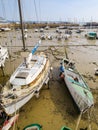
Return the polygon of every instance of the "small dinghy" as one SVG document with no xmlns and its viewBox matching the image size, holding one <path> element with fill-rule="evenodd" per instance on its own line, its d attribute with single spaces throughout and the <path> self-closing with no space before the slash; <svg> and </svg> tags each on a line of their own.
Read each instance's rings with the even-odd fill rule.
<svg viewBox="0 0 98 130">
<path fill-rule="evenodd" d="M 77 70 L 73 62 L 68 59 L 64 58 L 62 61 L 60 68 L 61 74 L 60 72 L 60 77 L 63 78 L 70 93 L 75 102 L 78 107 L 80 112 L 84 112 L 86 111 L 94 105 L 94 101 L 92 93 L 89 86 L 86 83 L 82 76 Z"/>
<path fill-rule="evenodd" d="M 72 129 L 65 126 L 64 126 L 60 129 L 63 130 L 72 130 Z"/>
<path fill-rule="evenodd" d="M 39 124 L 31 124 L 27 126 L 22 130 L 42 130 L 42 126 Z"/>
</svg>

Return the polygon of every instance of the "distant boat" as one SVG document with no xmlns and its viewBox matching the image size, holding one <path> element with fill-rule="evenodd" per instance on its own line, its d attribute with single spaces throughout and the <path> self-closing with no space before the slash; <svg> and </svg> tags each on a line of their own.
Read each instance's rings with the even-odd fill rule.
<svg viewBox="0 0 98 130">
<path fill-rule="evenodd" d="M 79 29 L 75 31 L 77 32 L 75 33 L 79 33 L 83 32 Z"/>
<path fill-rule="evenodd" d="M 40 28 L 40 32 L 44 32 L 44 29 L 42 28 Z"/>
<path fill-rule="evenodd" d="M 48 30 L 49 28 L 49 26 L 46 26 L 45 29 Z"/>
<path fill-rule="evenodd" d="M 56 32 L 59 32 L 59 28 L 56 28 Z"/>
<path fill-rule="evenodd" d="M 39 124 L 31 124 L 29 125 L 22 129 L 25 130 L 42 130 L 42 126 Z"/>
<path fill-rule="evenodd" d="M 65 40 L 67 40 L 72 36 L 70 34 L 66 34 L 63 36 Z"/>
<path fill-rule="evenodd" d="M 28 32 L 28 29 L 24 29 L 24 32 Z"/>
<path fill-rule="evenodd" d="M 0 111 L 0 130 L 9 130 L 14 124 L 18 119 L 19 115 L 20 114 L 18 114 L 11 116 L 7 115 L 3 110 L 2 113 Z"/>
<path fill-rule="evenodd" d="M 68 59 L 63 59 L 61 63 L 60 69 L 61 73 L 60 75 L 63 79 L 64 77 L 64 80 L 71 95 L 79 109 L 80 112 L 84 112 L 86 111 L 94 105 L 94 102 L 92 92 L 91 92 L 89 87 L 88 86 L 85 82 L 81 75 L 79 73 L 76 69 L 73 62 L 69 62 L 71 61 Z"/>
<path fill-rule="evenodd" d="M 64 126 L 60 129 L 63 130 L 72 130 L 72 129 L 65 126 Z"/>
<path fill-rule="evenodd" d="M 24 39 L 27 39 L 27 35 L 28 37 L 27 33 L 24 33 Z"/>
<path fill-rule="evenodd" d="M 0 68 L 1 66 L 4 67 L 5 61 L 9 56 L 8 55 L 8 51 L 6 47 L 2 47 L 0 44 Z"/>
<path fill-rule="evenodd" d="M 46 35 L 44 34 L 40 36 L 41 41 L 42 40 L 45 40 L 46 39 Z"/>
<path fill-rule="evenodd" d="M 48 40 L 52 40 L 53 38 L 53 36 L 52 35 L 48 35 L 47 38 Z"/>
<path fill-rule="evenodd" d="M 61 36 L 63 35 L 59 35 L 55 37 L 58 39 L 56 40 L 61 41 L 63 37 Z"/>
<path fill-rule="evenodd" d="M 87 33 L 86 37 L 89 39 L 96 39 L 97 37 L 97 33 L 95 32 L 91 32 Z"/>
<path fill-rule="evenodd" d="M 67 29 L 66 31 L 65 29 L 65 34 L 70 34 L 71 36 L 72 32 L 72 31 Z"/>
<path fill-rule="evenodd" d="M 61 34 L 62 32 L 57 26 L 56 31 L 57 33 Z"/>
<path fill-rule="evenodd" d="M 35 28 L 35 32 L 38 32 L 40 30 L 36 29 Z"/>
<path fill-rule="evenodd" d="M 98 68 L 95 68 L 95 75 L 98 76 Z"/>
<path fill-rule="evenodd" d="M 1 31 L 10 31 L 11 29 L 7 27 L 5 28 L 0 28 Z"/>
</svg>

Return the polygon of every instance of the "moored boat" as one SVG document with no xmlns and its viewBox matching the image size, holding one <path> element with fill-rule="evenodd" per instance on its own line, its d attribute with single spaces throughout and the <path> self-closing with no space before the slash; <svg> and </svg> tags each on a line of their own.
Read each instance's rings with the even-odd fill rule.
<svg viewBox="0 0 98 130">
<path fill-rule="evenodd" d="M 0 110 L 0 130 L 9 130 L 14 124 L 18 119 L 19 115 L 20 114 L 16 114 L 12 116 L 7 115 L 5 112 L 5 111 Z"/>
<path fill-rule="evenodd" d="M 88 39 L 96 39 L 97 37 L 97 33 L 95 32 L 88 32 L 90 33 L 86 33 L 88 34 L 86 35 Z"/>
<path fill-rule="evenodd" d="M 76 69 L 74 63 L 69 61 L 69 59 L 63 59 L 61 63 L 60 69 L 61 71 L 61 77 L 63 77 L 69 91 L 71 95 L 79 109 L 80 112 L 84 112 L 88 109 L 92 107 L 94 104 L 93 96 L 91 91 L 90 89 L 82 77 Z"/>
<path fill-rule="evenodd" d="M 63 130 L 73 130 L 71 128 L 64 126 L 60 129 Z"/>
<path fill-rule="evenodd" d="M 29 55 L 19 66 L 11 76 L 9 81 L 7 83 L 2 89 L 1 96 L 1 104 L 5 111 L 9 114 L 13 114 L 15 112 L 30 100 L 34 95 L 38 94 L 43 85 L 43 84 L 47 84 L 49 80 L 50 66 L 48 57 L 43 53 L 38 53 L 33 55 L 32 53 L 34 53 L 38 45 L 31 51 L 33 52 L 29 54 Z"/>
<path fill-rule="evenodd" d="M 29 125 L 22 129 L 25 130 L 42 130 L 42 126 L 39 124 L 31 124 Z"/>
<path fill-rule="evenodd" d="M 95 75 L 98 76 L 98 68 L 95 68 Z"/>
<path fill-rule="evenodd" d="M 0 103 L 5 112 L 9 115 L 15 113 L 35 95 L 38 97 L 39 92 L 43 85 L 48 83 L 49 79 L 50 67 L 49 59 L 43 52 L 35 54 L 34 54 L 38 47 L 41 42 L 40 40 L 33 49 L 28 56 L 29 57 L 24 57 L 24 61 L 22 62 L 11 76 L 9 80 L 5 86 L 3 88 L 2 86 L 1 96 L 0 94 L 1 98 Z M 18 0 L 18 2 L 20 18 L 22 38 L 23 46 L 23 50 L 26 51 L 24 35 L 23 23 L 22 18 L 21 6 L 21 2 L 22 1 Z"/>
</svg>

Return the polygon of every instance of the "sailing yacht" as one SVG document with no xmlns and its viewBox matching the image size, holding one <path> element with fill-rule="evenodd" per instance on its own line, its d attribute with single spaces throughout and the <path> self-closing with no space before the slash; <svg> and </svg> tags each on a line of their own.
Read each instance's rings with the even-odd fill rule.
<svg viewBox="0 0 98 130">
<path fill-rule="evenodd" d="M 47 56 L 42 52 L 40 53 L 34 54 L 37 49 L 41 43 L 41 41 L 39 41 L 34 48 L 29 54 L 28 57 L 24 58 L 24 61 L 22 62 L 11 76 L 9 80 L 6 84 L 2 89 L 1 96 L 1 104 L 5 112 L 9 115 L 16 113 L 17 111 L 18 110 L 31 99 L 34 95 L 38 95 L 41 88 L 42 88 L 43 84 L 47 84 L 49 80 L 50 66 L 49 60 Z M 21 4 L 20 0 L 18 0 L 19 9 L 20 17 L 21 29 L 23 45 L 23 50 L 26 51 L 25 44 L 24 33 L 22 21 Z"/>
<path fill-rule="evenodd" d="M 10 79 L 4 87 L 3 87 L 1 95 L 2 106 L 6 112 L 6 113 L 11 114 L 15 113 L 15 112 L 25 104 L 37 93 L 39 93 L 40 89 L 42 88 L 43 84 L 48 82 L 49 78 L 50 68 L 49 60 L 47 56 L 42 52 L 35 55 L 34 53 L 36 49 L 37 48 L 39 43 L 34 47 L 34 48 L 27 58 L 23 61 L 11 76 Z"/>
<path fill-rule="evenodd" d="M 5 61 L 9 56 L 8 55 L 8 51 L 6 47 L 2 47 L 0 44 L 0 68 L 1 66 L 4 67 Z"/>
</svg>

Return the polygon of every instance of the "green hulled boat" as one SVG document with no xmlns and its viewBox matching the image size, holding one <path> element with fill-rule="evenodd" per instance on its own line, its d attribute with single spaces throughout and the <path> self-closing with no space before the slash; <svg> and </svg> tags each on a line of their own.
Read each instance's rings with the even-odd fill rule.
<svg viewBox="0 0 98 130">
<path fill-rule="evenodd" d="M 91 32 L 87 33 L 87 38 L 90 39 L 96 39 L 97 35 L 97 33 L 95 32 Z"/>
<path fill-rule="evenodd" d="M 62 79 L 62 77 L 63 77 L 69 91 L 71 95 L 79 109 L 80 112 L 84 112 L 88 109 L 92 107 L 94 104 L 93 96 L 91 91 L 89 87 L 84 80 L 82 76 L 83 75 L 80 75 L 78 71 L 77 71 L 73 62 L 69 62 L 71 61 L 68 59 L 63 59 L 61 63 L 60 69 L 61 73 L 60 75 Z"/>
<path fill-rule="evenodd" d="M 42 130 L 42 126 L 39 124 L 31 124 L 29 125 L 22 129 L 25 130 Z"/>
<path fill-rule="evenodd" d="M 64 126 L 60 129 L 63 130 L 72 130 L 72 129 L 65 126 Z"/>
</svg>

